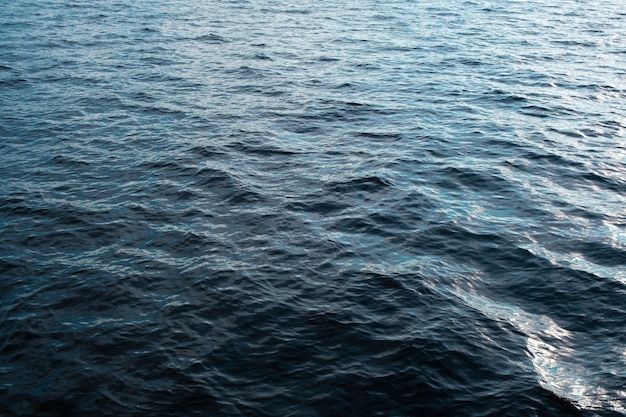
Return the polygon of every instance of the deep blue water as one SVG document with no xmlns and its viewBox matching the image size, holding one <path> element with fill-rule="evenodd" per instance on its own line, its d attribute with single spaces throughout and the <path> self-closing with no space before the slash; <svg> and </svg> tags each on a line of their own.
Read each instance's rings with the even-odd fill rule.
<svg viewBox="0 0 626 417">
<path fill-rule="evenodd" d="M 324 0 L 310 5 L 282 0 L 212 0 L 132 1 L 5 0 L 0 11 L 0 416 L 626 416 L 626 10 L 621 0 L 577 1 Z"/>
</svg>

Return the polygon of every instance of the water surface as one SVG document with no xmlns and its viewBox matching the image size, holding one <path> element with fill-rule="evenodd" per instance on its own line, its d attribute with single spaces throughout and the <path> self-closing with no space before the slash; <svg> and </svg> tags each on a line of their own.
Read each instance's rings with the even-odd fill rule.
<svg viewBox="0 0 626 417">
<path fill-rule="evenodd" d="M 351 0 L 302 5 L 282 0 L 219 1 L 104 1 L 18 0 L 3 4 L 0 25 L 0 413 L 4 416 L 623 416 L 626 412 L 626 15 L 622 2 L 536 1 Z"/>
</svg>

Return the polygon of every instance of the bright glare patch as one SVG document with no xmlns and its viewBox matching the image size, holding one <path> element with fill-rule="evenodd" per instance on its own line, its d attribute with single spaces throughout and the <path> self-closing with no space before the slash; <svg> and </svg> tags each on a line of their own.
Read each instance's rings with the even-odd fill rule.
<svg viewBox="0 0 626 417">
<path fill-rule="evenodd" d="M 547 316 L 531 314 L 513 305 L 497 302 L 479 294 L 456 287 L 453 292 L 467 305 L 475 309 L 491 319 L 508 323 L 519 331 L 527 335 L 527 349 L 540 386 L 571 402 L 579 408 L 593 410 L 607 409 L 626 414 L 626 391 L 607 388 L 602 376 L 602 370 L 591 362 L 595 357 L 593 353 L 598 350 L 599 346 L 577 346 L 575 342 L 575 334 L 561 327 Z"/>
</svg>

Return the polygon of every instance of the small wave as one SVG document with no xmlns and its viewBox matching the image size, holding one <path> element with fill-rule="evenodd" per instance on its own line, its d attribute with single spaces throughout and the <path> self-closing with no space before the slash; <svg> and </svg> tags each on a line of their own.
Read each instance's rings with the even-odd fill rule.
<svg viewBox="0 0 626 417">
<path fill-rule="evenodd" d="M 282 149 L 277 147 L 273 147 L 268 145 L 255 145 L 237 141 L 229 145 L 228 148 L 232 149 L 245 154 L 253 154 L 270 157 L 273 156 L 278 157 L 293 156 L 298 155 L 298 152 L 286 149 Z"/>
<path fill-rule="evenodd" d="M 580 408 L 591 410 L 611 410 L 619 413 L 626 414 L 626 391 L 612 386 L 607 387 L 602 374 L 587 361 L 595 358 L 590 358 L 586 361 L 578 357 L 582 354 L 573 348 L 546 343 L 536 336 L 529 336 L 527 343 L 527 348 L 532 358 L 532 364 L 538 376 L 541 386 L 557 395 L 570 401 Z"/>
<path fill-rule="evenodd" d="M 492 99 L 498 102 L 503 103 L 521 103 L 528 102 L 529 99 L 527 97 L 513 93 L 510 93 L 502 90 L 496 89 L 485 94 L 485 98 Z"/>
<path fill-rule="evenodd" d="M 21 87 L 25 84 L 29 84 L 29 79 L 22 74 L 22 72 L 9 66 L 3 65 L 0 64 L 0 86 L 15 87 Z"/>
<path fill-rule="evenodd" d="M 400 133 L 382 132 L 360 132 L 355 135 L 357 136 L 376 141 L 392 142 L 402 140 L 404 137 L 404 135 Z"/>
<path fill-rule="evenodd" d="M 211 33 L 203 35 L 202 35 L 195 38 L 195 40 L 208 43 L 220 44 L 229 42 L 225 38 L 219 35 Z"/>
<path fill-rule="evenodd" d="M 626 391 L 618 388 L 610 382 L 610 378 L 601 368 L 596 352 L 606 352 L 607 343 L 600 340 L 594 340 L 590 346 L 578 342 L 579 335 L 562 328 L 547 316 L 531 314 L 516 306 L 496 301 L 482 295 L 456 287 L 452 292 L 469 306 L 479 311 L 493 320 L 506 322 L 527 336 L 526 346 L 540 385 L 554 394 L 571 402 L 581 409 L 598 410 L 610 410 L 626 414 Z M 615 369 L 611 373 L 620 374 L 619 370 Z"/>
<path fill-rule="evenodd" d="M 327 185 L 327 188 L 333 192 L 342 193 L 346 193 L 358 191 L 370 192 L 370 193 L 382 191 L 388 187 L 395 185 L 391 180 L 378 176 L 367 176 L 365 177 L 357 178 L 346 181 L 332 182 Z"/>
<path fill-rule="evenodd" d="M 611 281 L 616 281 L 626 286 L 626 272 L 622 267 L 626 262 L 621 262 L 617 259 L 614 259 L 611 254 L 613 252 L 624 258 L 624 252 L 609 247 L 605 245 L 598 245 L 604 253 L 603 256 L 609 256 L 609 258 L 602 258 L 594 262 L 585 258 L 582 254 L 562 253 L 550 250 L 537 244 L 528 244 L 523 247 L 536 256 L 544 259 L 556 266 L 583 272 Z"/>
<path fill-rule="evenodd" d="M 287 204 L 286 208 L 289 210 L 298 211 L 303 211 L 325 215 L 328 215 L 340 212 L 350 206 L 340 203 L 334 200 L 319 201 L 318 199 L 310 201 L 295 202 Z"/>
<path fill-rule="evenodd" d="M 265 54 L 261 53 L 258 53 L 254 55 L 253 58 L 259 60 L 273 61 L 273 59 L 269 56 Z"/>
</svg>

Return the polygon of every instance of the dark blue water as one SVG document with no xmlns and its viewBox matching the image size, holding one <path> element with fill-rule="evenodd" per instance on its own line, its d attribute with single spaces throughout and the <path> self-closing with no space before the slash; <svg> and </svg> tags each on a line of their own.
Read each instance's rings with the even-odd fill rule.
<svg viewBox="0 0 626 417">
<path fill-rule="evenodd" d="M 325 0 L 312 5 L 280 0 L 126 1 L 4 0 L 0 18 L 0 416 L 626 416 L 626 10 L 621 0 L 573 1 Z"/>
</svg>

